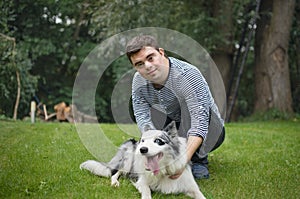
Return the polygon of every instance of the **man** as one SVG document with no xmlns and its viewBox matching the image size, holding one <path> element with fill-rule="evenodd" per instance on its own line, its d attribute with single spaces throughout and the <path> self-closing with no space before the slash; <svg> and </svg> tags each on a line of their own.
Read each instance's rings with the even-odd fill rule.
<svg viewBox="0 0 300 199">
<path fill-rule="evenodd" d="M 174 120 L 179 130 L 179 135 L 187 138 L 187 163 L 191 161 L 193 176 L 197 179 L 209 178 L 207 154 L 221 145 L 224 139 L 225 133 L 224 124 L 205 79 L 196 67 L 188 63 L 172 57 L 167 57 L 164 50 L 158 46 L 157 42 L 152 36 L 146 35 L 135 37 L 126 45 L 126 53 L 131 63 L 137 71 L 133 78 L 132 91 L 132 99 L 134 113 L 138 127 L 143 132 L 145 127 L 149 126 L 154 129 L 162 129 L 169 123 Z M 177 179 L 183 170 L 183 169 L 169 178 Z"/>
</svg>

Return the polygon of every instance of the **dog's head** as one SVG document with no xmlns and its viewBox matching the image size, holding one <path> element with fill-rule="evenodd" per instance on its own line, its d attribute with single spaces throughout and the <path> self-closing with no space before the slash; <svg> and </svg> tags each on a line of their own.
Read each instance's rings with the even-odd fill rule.
<svg viewBox="0 0 300 199">
<path fill-rule="evenodd" d="M 159 162 L 167 156 L 175 156 L 179 155 L 179 150 L 180 144 L 178 140 L 178 136 L 175 122 L 171 122 L 164 130 L 148 130 L 144 132 L 142 136 L 138 145 L 137 150 L 136 152 L 146 157 L 147 161 L 146 162 L 146 167 L 153 172 L 154 176 L 158 174 L 160 170 L 160 166 Z"/>
</svg>

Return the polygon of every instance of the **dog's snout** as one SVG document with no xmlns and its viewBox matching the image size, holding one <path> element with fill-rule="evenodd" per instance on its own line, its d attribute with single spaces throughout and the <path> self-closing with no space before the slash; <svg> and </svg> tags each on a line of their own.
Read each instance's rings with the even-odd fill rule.
<svg viewBox="0 0 300 199">
<path fill-rule="evenodd" d="M 141 153 L 144 154 L 148 152 L 148 148 L 146 147 L 141 147 L 140 150 Z"/>
</svg>

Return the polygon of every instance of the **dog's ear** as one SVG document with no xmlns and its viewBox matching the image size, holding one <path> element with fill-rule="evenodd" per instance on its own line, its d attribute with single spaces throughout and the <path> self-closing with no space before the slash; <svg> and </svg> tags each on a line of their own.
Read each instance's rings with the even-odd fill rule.
<svg viewBox="0 0 300 199">
<path fill-rule="evenodd" d="M 152 125 L 146 124 L 143 129 L 143 132 L 145 132 L 149 130 L 153 130 L 155 129 L 150 126 Z"/>
<path fill-rule="evenodd" d="M 177 137 L 178 134 L 176 126 L 176 122 L 174 121 L 173 121 L 167 125 L 164 129 L 164 131 L 168 133 L 169 136 L 173 138 L 176 137 Z"/>
</svg>

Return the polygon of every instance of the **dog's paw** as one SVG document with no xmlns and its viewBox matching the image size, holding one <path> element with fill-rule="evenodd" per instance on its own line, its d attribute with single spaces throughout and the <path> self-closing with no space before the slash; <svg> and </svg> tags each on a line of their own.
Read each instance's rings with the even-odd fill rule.
<svg viewBox="0 0 300 199">
<path fill-rule="evenodd" d="M 119 187 L 120 185 L 119 180 L 118 182 L 119 175 L 118 171 L 116 174 L 111 177 L 111 186 L 115 187 Z"/>
<path fill-rule="evenodd" d="M 119 187 L 120 185 L 119 181 L 117 180 L 113 180 L 112 178 L 111 185 L 111 186 L 115 187 Z"/>
<path fill-rule="evenodd" d="M 146 195 L 148 196 L 142 196 L 142 199 L 152 199 L 151 195 Z"/>
</svg>

